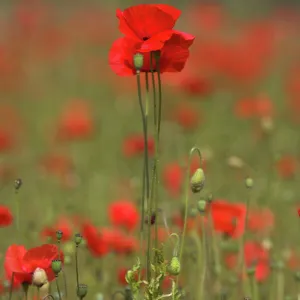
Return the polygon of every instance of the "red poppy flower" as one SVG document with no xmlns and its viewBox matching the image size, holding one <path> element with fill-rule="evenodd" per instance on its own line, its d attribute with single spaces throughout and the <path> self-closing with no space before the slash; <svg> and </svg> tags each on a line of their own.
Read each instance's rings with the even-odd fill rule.
<svg viewBox="0 0 300 300">
<path fill-rule="evenodd" d="M 164 186 L 167 190 L 171 196 L 175 197 L 179 196 L 181 188 L 182 182 L 184 176 L 182 168 L 180 167 L 178 163 L 171 163 L 167 165 L 166 165 L 163 170 L 163 182 Z"/>
<path fill-rule="evenodd" d="M 139 155 L 144 153 L 144 138 L 142 134 L 135 134 L 128 136 L 124 141 L 122 146 L 123 154 L 127 157 L 132 157 L 136 155 Z M 148 137 L 148 151 L 149 155 L 153 155 L 154 151 L 154 138 L 152 137 Z"/>
<path fill-rule="evenodd" d="M 116 13 L 119 20 L 119 30 L 126 36 L 141 44 L 139 49 L 147 51 L 146 52 L 159 50 L 163 47 L 165 42 L 172 36 L 172 30 L 181 13 L 178 9 L 169 5 L 162 4 L 156 5 L 141 4 L 127 8 L 122 12 L 119 8 Z"/>
<path fill-rule="evenodd" d="M 125 228 L 130 231 L 135 229 L 138 224 L 139 220 L 139 213 L 135 204 L 128 200 L 124 199 L 125 200 L 120 200 L 112 203 L 111 205 L 110 203 L 108 210 L 109 210 L 109 214 L 110 222 L 115 226 L 120 226 Z"/>
<path fill-rule="evenodd" d="M 246 268 L 247 267 L 255 266 L 255 277 L 258 282 L 262 282 L 262 281 L 266 280 L 270 273 L 269 260 L 269 255 L 267 251 L 259 244 L 254 242 L 247 242 L 244 246 L 244 256 Z M 236 265 L 238 261 L 238 258 L 236 254 L 230 254 L 225 257 L 225 264 L 226 264 L 228 268 L 235 268 Z"/>
<path fill-rule="evenodd" d="M 53 226 L 44 228 L 45 229 L 41 232 L 41 236 L 44 237 L 51 237 L 54 241 L 57 239 L 56 236 L 56 231 L 60 230 L 63 232 L 62 241 L 67 241 L 71 239 L 72 235 L 73 235 L 72 224 L 66 217 L 61 217 Z"/>
<path fill-rule="evenodd" d="M 107 244 L 100 232 L 97 229 L 91 222 L 85 221 L 82 225 L 82 234 L 87 243 L 87 246 L 93 256 L 97 257 L 101 257 L 105 255 L 109 252 L 109 249 Z"/>
<path fill-rule="evenodd" d="M 173 31 L 171 36 L 161 49 L 159 63 L 159 67 L 160 73 L 171 72 L 180 72 L 184 67 L 189 55 L 189 48 L 192 44 L 194 40 L 194 36 L 188 34 L 182 35 L 181 33 Z M 136 74 L 133 58 L 135 54 L 140 52 L 141 43 L 126 37 L 115 40 L 109 53 L 109 63 L 112 70 L 119 76 L 130 76 Z M 141 72 L 151 72 L 150 59 L 150 52 L 144 54 L 143 66 Z M 158 69 L 154 61 L 151 69 L 155 70 Z"/>
<path fill-rule="evenodd" d="M 94 130 L 94 126 L 92 118 L 90 109 L 86 102 L 77 100 L 68 104 L 59 121 L 59 125 L 57 137 L 61 140 L 74 140 L 86 138 L 90 137 Z"/>
<path fill-rule="evenodd" d="M 70 157 L 66 155 L 53 153 L 46 156 L 42 158 L 41 162 L 41 166 L 44 171 L 53 175 L 59 176 L 63 176 L 70 173 L 72 171 L 73 167 L 73 163 Z"/>
<path fill-rule="evenodd" d="M 114 242 L 113 245 L 113 251 L 118 254 L 124 254 L 126 255 L 134 253 L 139 249 L 139 244 L 138 240 L 134 237 L 132 236 L 128 236 L 124 234 L 123 234 L 119 236 L 118 237 Z"/>
<path fill-rule="evenodd" d="M 227 234 L 233 238 L 238 238 L 244 233 L 245 223 L 246 212 L 246 208 L 244 204 L 235 204 L 227 202 L 223 200 L 214 200 L 210 206 L 211 212 L 214 228 L 216 231 L 221 232 Z"/>
<path fill-rule="evenodd" d="M 13 217 L 11 212 L 9 208 L 5 206 L 1 205 L 0 208 L 0 227 L 6 227 L 12 224 L 13 220 Z"/>
<path fill-rule="evenodd" d="M 196 128 L 199 122 L 199 115 L 195 109 L 185 104 L 186 105 L 181 104 L 174 112 L 174 118 L 177 123 L 181 126 L 186 129 L 192 129 Z"/>
<path fill-rule="evenodd" d="M 38 268 L 45 270 L 49 281 L 52 281 L 55 277 L 51 267 L 51 264 L 53 260 L 60 258 L 63 262 L 64 258 L 63 253 L 58 251 L 58 246 L 51 244 L 45 244 L 38 247 L 32 248 L 27 251 L 25 247 L 21 245 L 13 245 L 8 248 L 5 257 L 4 267 L 6 272 L 6 276 L 11 279 L 13 272 L 14 274 L 14 284 L 20 284 L 24 282 L 31 283 L 32 281 L 32 275 L 34 271 Z"/>
<path fill-rule="evenodd" d="M 286 155 L 281 158 L 278 161 L 276 165 L 277 171 L 279 176 L 286 179 L 292 178 L 295 175 L 297 167 L 297 161 L 294 157 L 290 155 Z"/>
</svg>

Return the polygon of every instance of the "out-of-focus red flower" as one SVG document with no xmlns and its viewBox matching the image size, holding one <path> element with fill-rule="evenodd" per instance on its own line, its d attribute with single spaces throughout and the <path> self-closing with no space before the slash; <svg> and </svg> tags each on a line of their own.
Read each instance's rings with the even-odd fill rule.
<svg viewBox="0 0 300 300">
<path fill-rule="evenodd" d="M 211 93 L 213 89 L 213 87 L 212 83 L 209 79 L 209 78 L 202 76 L 191 76 L 183 79 L 180 84 L 181 89 L 191 96 L 196 95 L 205 96 Z"/>
<path fill-rule="evenodd" d="M 286 179 L 291 178 L 295 175 L 297 168 L 297 159 L 290 155 L 285 155 L 278 160 L 276 164 L 276 168 L 279 176 Z"/>
<path fill-rule="evenodd" d="M 110 204 L 108 210 L 110 222 L 115 226 L 125 227 L 128 231 L 130 231 L 134 230 L 138 224 L 140 218 L 138 210 L 135 204 L 132 202 L 128 200 L 124 199 L 116 201 Z"/>
<path fill-rule="evenodd" d="M 118 238 L 114 241 L 112 250 L 117 254 L 122 254 L 126 255 L 134 253 L 139 249 L 139 243 L 137 239 L 133 236 L 130 236 L 123 234 L 119 236 L 118 237 Z"/>
<path fill-rule="evenodd" d="M 300 266 L 300 258 L 298 254 L 293 250 L 291 250 L 287 259 L 286 264 L 290 270 L 297 271 L 299 270 Z"/>
<path fill-rule="evenodd" d="M 247 242 L 244 246 L 244 255 L 245 263 L 246 267 L 250 267 L 255 266 L 255 277 L 258 282 L 262 282 L 266 280 L 270 274 L 269 259 L 269 254 L 260 244 L 253 242 Z M 236 267 L 236 265 L 238 262 L 238 258 L 236 254 L 228 254 L 225 258 L 225 263 L 227 267 L 231 269 Z"/>
<path fill-rule="evenodd" d="M 253 117 L 255 115 L 256 111 L 255 101 L 252 100 L 254 99 L 245 98 L 247 99 L 242 99 L 236 102 L 235 105 L 235 113 L 237 117 L 245 119 Z"/>
<path fill-rule="evenodd" d="M 274 113 L 274 109 L 272 101 L 271 101 L 267 95 L 262 94 L 257 97 L 255 105 L 256 105 L 256 116 L 261 117 L 271 117 Z"/>
<path fill-rule="evenodd" d="M 49 281 L 52 281 L 55 277 L 51 267 L 52 260 L 59 259 L 63 262 L 64 261 L 64 257 L 62 252 L 59 253 L 57 246 L 52 244 L 45 244 L 38 247 L 32 248 L 27 251 L 25 247 L 21 245 L 11 245 L 7 250 L 5 256 L 4 269 L 5 267 L 6 277 L 9 279 L 13 278 L 11 277 L 14 272 L 14 285 L 18 285 L 24 282 L 31 283 L 32 279 L 32 275 L 34 271 L 38 268 L 45 270 Z"/>
<path fill-rule="evenodd" d="M 196 128 L 199 123 L 200 119 L 199 121 L 200 116 L 199 115 L 195 109 L 186 104 L 180 104 L 173 113 L 173 117 L 176 122 L 181 126 L 186 129 L 192 129 Z"/>
<path fill-rule="evenodd" d="M 183 218 L 182 213 L 177 213 L 172 216 L 172 223 L 181 229 L 183 229 L 184 225 L 184 216 Z M 189 231 L 194 229 L 195 227 L 196 222 L 196 218 L 192 217 L 188 217 L 187 221 L 186 230 Z"/>
<path fill-rule="evenodd" d="M 178 163 L 170 163 L 164 167 L 162 176 L 163 178 L 163 184 L 166 189 L 170 194 L 171 196 L 175 197 L 179 196 L 183 179 L 184 177 L 182 168 L 180 167 Z"/>
<path fill-rule="evenodd" d="M 189 55 L 189 47 L 193 44 L 194 36 L 187 34 L 183 35 L 177 32 L 173 32 L 170 38 L 165 43 L 160 53 L 159 64 L 159 69 L 160 73 L 171 72 L 180 72 L 184 67 Z M 112 46 L 109 53 L 109 63 L 112 70 L 119 76 L 130 76 L 136 74 L 136 70 L 134 66 L 133 58 L 135 54 L 139 53 L 141 45 L 141 43 L 125 37 L 124 38 L 120 38 L 115 41 Z M 150 72 L 151 70 L 157 71 L 157 67 L 155 62 L 152 62 L 152 69 L 150 63 L 150 53 L 144 53 L 143 66 L 140 72 Z"/>
<path fill-rule="evenodd" d="M 237 238 L 241 236 L 244 232 L 245 226 L 246 208 L 244 204 L 237 203 L 239 204 L 230 203 L 226 201 L 222 200 L 215 200 L 211 203 L 210 207 L 214 230 L 224 233 L 228 235 L 233 238 Z"/>
<path fill-rule="evenodd" d="M 181 13 L 181 11 L 169 5 L 161 4 L 142 4 L 140 5 L 132 6 L 122 11 L 118 8 L 116 14 L 119 20 L 119 30 L 127 37 L 140 44 L 140 50 L 148 52 L 163 49 L 164 43 L 170 39 L 172 35 L 172 30 Z"/>
<path fill-rule="evenodd" d="M 12 149 L 14 145 L 14 142 L 12 134 L 6 130 L 0 128 L 0 151 L 8 151 Z"/>
<path fill-rule="evenodd" d="M 108 253 L 109 252 L 109 248 L 106 242 L 101 234 L 98 230 L 91 222 L 87 221 L 85 221 L 82 225 L 82 235 L 85 240 L 86 240 L 87 246 L 93 256 L 98 257 L 102 257 Z"/>
<path fill-rule="evenodd" d="M 142 134 L 134 134 L 129 136 L 124 140 L 122 148 L 123 152 L 123 154 L 127 157 L 131 157 L 137 155 L 143 154 L 144 150 L 144 138 Z M 148 153 L 149 155 L 153 155 L 154 151 L 154 141 L 153 137 L 148 137 Z"/>
<path fill-rule="evenodd" d="M 117 272 L 118 272 L 117 276 L 118 280 L 118 282 L 121 286 L 122 285 L 126 286 L 127 284 L 125 277 L 129 269 L 127 268 L 121 267 L 123 268 L 119 268 Z M 138 279 L 138 276 L 136 276 L 136 279 Z"/>
<path fill-rule="evenodd" d="M 6 227 L 11 225 L 13 221 L 13 216 L 9 208 L 5 206 L 1 205 L 0 208 L 0 227 Z"/>
<path fill-rule="evenodd" d="M 56 153 L 52 153 L 47 155 L 42 158 L 40 164 L 43 170 L 44 171 L 50 174 L 58 176 L 64 176 L 65 174 L 69 174 L 72 171 L 73 167 L 73 163 L 70 157 L 66 155 Z"/>
<path fill-rule="evenodd" d="M 86 102 L 80 100 L 76 100 L 69 103 L 68 104 L 60 118 L 57 136 L 59 140 L 75 140 L 89 138 L 92 134 L 94 130 L 94 125 L 92 116 L 90 108 Z"/>
<path fill-rule="evenodd" d="M 60 230 L 63 232 L 62 241 L 67 241 L 71 239 L 72 237 L 73 231 L 73 227 L 71 222 L 68 218 L 64 217 L 60 217 L 54 225 L 50 227 L 51 226 L 46 227 L 42 230 L 41 235 L 43 238 L 46 237 L 51 237 L 54 242 L 57 238 L 56 237 L 56 231 Z"/>
<path fill-rule="evenodd" d="M 265 208 L 261 209 L 256 209 L 249 211 L 248 218 L 248 222 L 247 229 L 254 232 L 260 232 L 265 230 L 269 230 L 273 228 L 275 224 L 275 220 L 273 212 L 269 209 L 268 208 Z"/>
</svg>

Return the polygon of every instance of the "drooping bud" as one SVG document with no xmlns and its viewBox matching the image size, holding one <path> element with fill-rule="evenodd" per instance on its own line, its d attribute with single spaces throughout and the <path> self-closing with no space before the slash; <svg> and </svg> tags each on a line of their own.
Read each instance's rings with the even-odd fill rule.
<svg viewBox="0 0 300 300">
<path fill-rule="evenodd" d="M 44 269 L 38 268 L 36 268 L 32 276 L 32 284 L 37 287 L 40 287 L 44 285 L 44 284 L 48 282 L 48 278 L 46 273 Z"/>
<path fill-rule="evenodd" d="M 181 268 L 180 262 L 177 256 L 173 256 L 167 268 L 168 273 L 169 273 L 174 276 L 176 276 L 180 274 Z"/>
<path fill-rule="evenodd" d="M 252 178 L 249 177 L 245 179 L 245 182 L 246 188 L 250 189 L 253 188 L 254 182 Z"/>
<path fill-rule="evenodd" d="M 51 267 L 55 275 L 58 276 L 58 275 L 62 268 L 62 264 L 61 260 L 57 259 L 56 260 L 52 260 Z"/>
<path fill-rule="evenodd" d="M 191 189 L 193 193 L 199 193 L 202 189 L 204 187 L 205 179 L 205 175 L 203 169 L 199 168 L 198 168 L 193 175 L 190 181 L 190 183 Z"/>
<path fill-rule="evenodd" d="M 75 241 L 74 239 L 76 246 L 79 246 L 82 242 L 82 235 L 80 233 L 76 233 L 75 236 Z"/>
<path fill-rule="evenodd" d="M 142 54 L 139 53 L 135 54 L 133 58 L 134 66 L 137 71 L 140 71 L 142 69 L 144 62 L 144 55 Z"/>
<path fill-rule="evenodd" d="M 202 199 L 200 199 L 197 203 L 197 208 L 199 212 L 200 214 L 201 212 L 201 214 L 205 212 L 207 203 L 206 200 Z"/>
<path fill-rule="evenodd" d="M 77 294 L 78 298 L 83 299 L 87 294 L 88 290 L 88 286 L 85 284 L 79 284 L 77 288 Z"/>
</svg>

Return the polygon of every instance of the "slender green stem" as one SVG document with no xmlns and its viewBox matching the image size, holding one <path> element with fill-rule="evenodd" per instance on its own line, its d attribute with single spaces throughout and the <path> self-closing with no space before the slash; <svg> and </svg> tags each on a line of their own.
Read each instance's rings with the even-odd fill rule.
<svg viewBox="0 0 300 300">
<path fill-rule="evenodd" d="M 9 299 L 10 300 L 12 299 L 13 288 L 14 280 L 14 273 L 12 273 L 12 275 L 10 283 Z"/>
<path fill-rule="evenodd" d="M 142 214 L 142 221 L 144 221 L 144 217 L 143 219 L 144 213 L 145 204 L 146 200 L 148 203 L 149 196 L 149 184 L 150 186 L 149 177 L 149 165 L 148 144 L 148 137 L 147 122 L 148 108 L 148 104 L 146 100 L 146 112 L 144 109 L 142 100 L 141 89 L 141 84 L 140 73 L 138 70 L 136 76 L 137 80 L 137 84 L 139 103 L 141 112 L 143 129 L 144 141 L 144 151 L 145 181 L 143 178 L 143 184 L 145 184 L 145 193 L 143 193 L 142 198 L 142 204 L 141 208 Z M 146 260 L 147 278 L 149 279 L 151 274 L 150 263 L 151 265 L 150 257 L 149 244 L 148 246 Z M 149 202 L 148 204 L 147 202 L 148 208 L 148 218 L 149 216 Z M 148 221 L 150 222 L 150 217 Z"/>
<path fill-rule="evenodd" d="M 62 266 L 62 270 L 64 285 L 66 298 L 68 297 L 67 286 L 67 282 L 66 275 L 64 271 L 64 269 Z M 61 260 L 61 241 L 59 240 L 57 241 L 58 251 L 58 259 Z"/>
<path fill-rule="evenodd" d="M 256 283 L 255 273 L 253 276 L 252 274 L 250 278 L 251 282 L 251 283 L 252 298 L 250 299 L 254 300 L 258 300 L 259 295 L 258 290 L 257 281 Z"/>
<path fill-rule="evenodd" d="M 284 290 L 285 282 L 284 273 L 282 269 L 276 271 L 277 273 L 277 291 L 276 295 L 277 300 L 283 300 L 284 298 Z M 258 299 L 253 299 L 256 300 Z"/>
<path fill-rule="evenodd" d="M 184 222 L 181 240 L 180 251 L 179 255 L 179 259 L 180 263 L 181 263 L 183 252 L 184 243 L 186 231 L 187 224 L 188 208 L 189 199 L 190 183 L 189 185 L 190 177 L 190 168 L 193 154 L 195 153 L 193 152 L 197 152 L 198 155 L 200 160 L 200 166 L 202 163 L 202 155 L 200 149 L 197 147 L 193 147 L 190 151 L 189 156 L 188 163 L 186 171 L 186 175 L 185 192 L 185 205 Z M 178 283 L 178 276 L 177 278 L 177 285 Z"/>
<path fill-rule="evenodd" d="M 205 227 L 204 216 L 201 216 L 202 237 L 202 262 L 203 260 L 202 267 L 202 271 L 201 284 L 199 285 L 200 289 L 197 300 L 198 299 L 204 299 L 204 292 L 206 275 L 207 267 L 207 263 L 206 258 L 207 260 L 206 245 L 206 232 Z M 200 259 L 199 257 L 198 259 Z"/>
<path fill-rule="evenodd" d="M 58 282 L 58 276 L 56 276 L 55 281 L 56 281 L 56 285 L 59 298 L 59 300 L 62 300 L 61 294 Z"/>
<path fill-rule="evenodd" d="M 78 245 L 76 245 L 75 252 L 75 261 L 76 275 L 76 279 L 77 289 L 79 285 L 79 275 L 78 260 Z"/>
</svg>

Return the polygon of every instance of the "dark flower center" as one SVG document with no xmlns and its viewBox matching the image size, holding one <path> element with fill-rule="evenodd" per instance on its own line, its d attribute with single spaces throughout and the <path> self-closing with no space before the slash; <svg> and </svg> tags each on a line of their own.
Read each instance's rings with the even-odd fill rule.
<svg viewBox="0 0 300 300">
<path fill-rule="evenodd" d="M 142 40 L 144 41 L 146 41 L 150 38 L 148 37 L 143 37 Z"/>
</svg>

